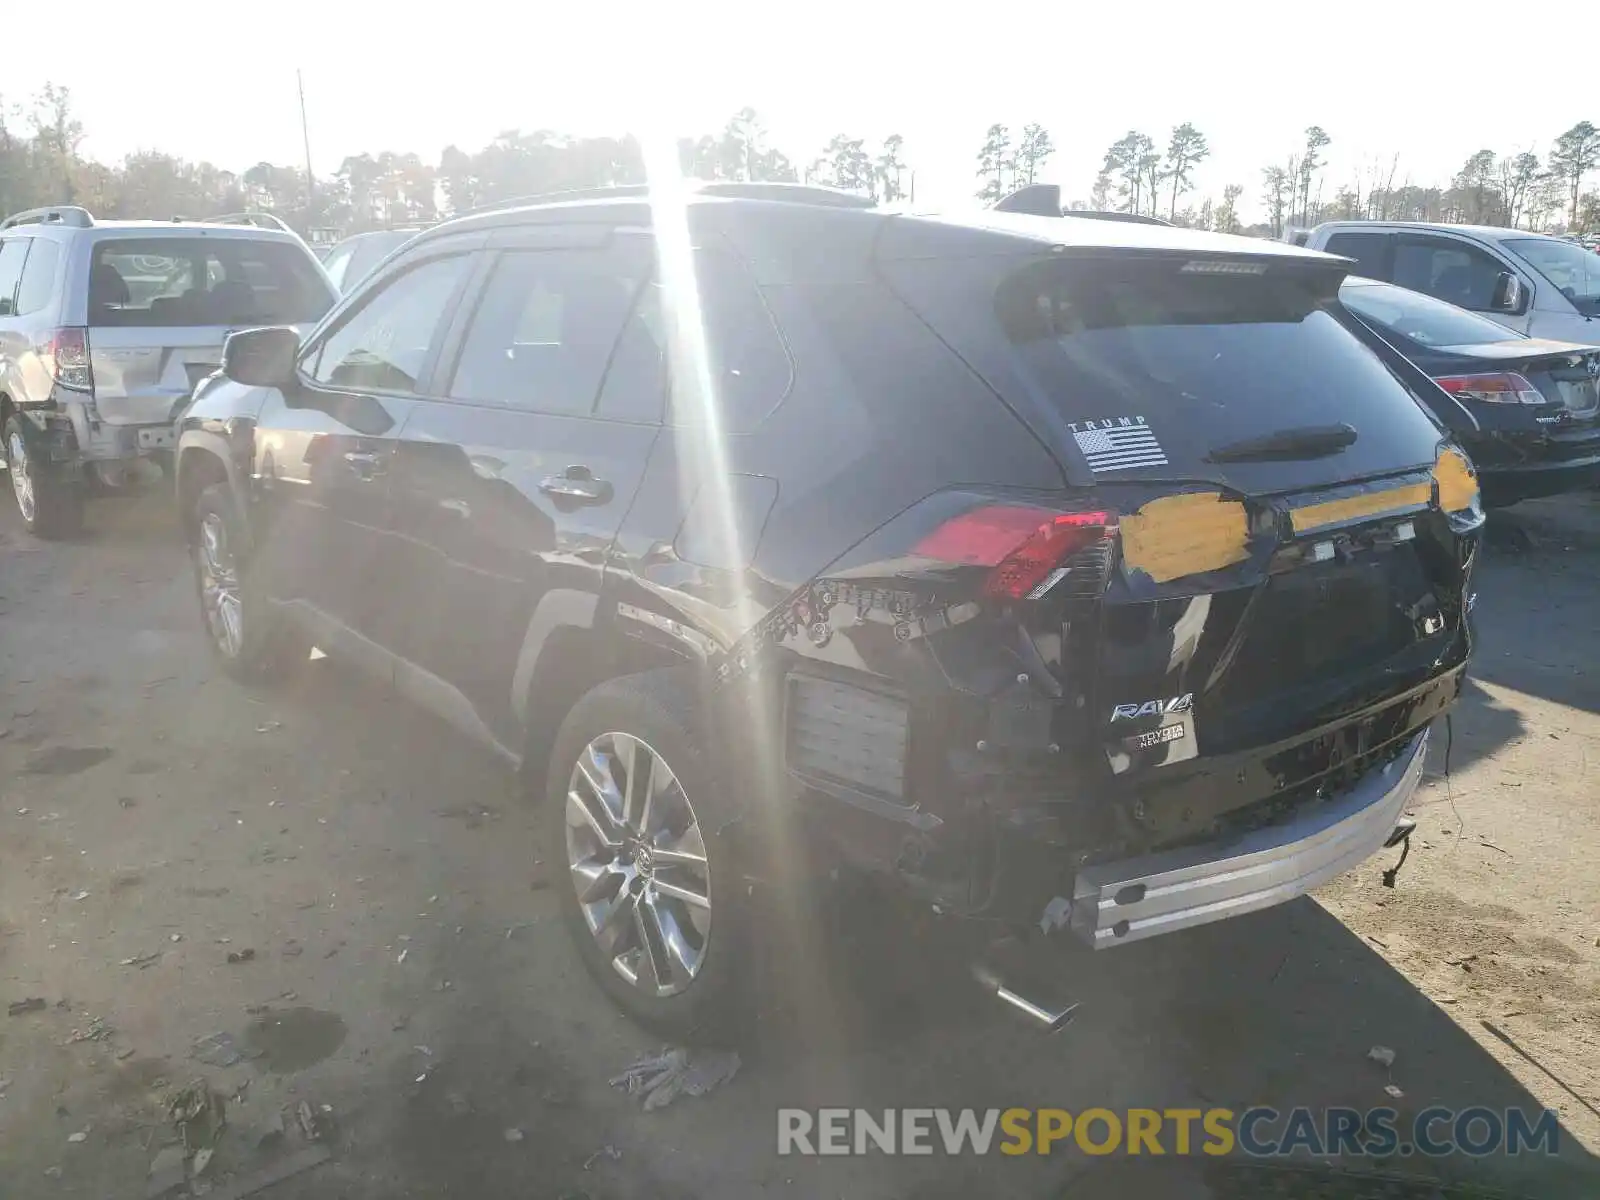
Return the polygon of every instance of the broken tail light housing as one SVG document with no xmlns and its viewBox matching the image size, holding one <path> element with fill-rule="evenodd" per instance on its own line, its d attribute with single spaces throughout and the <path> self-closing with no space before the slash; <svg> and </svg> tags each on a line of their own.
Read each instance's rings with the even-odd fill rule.
<svg viewBox="0 0 1600 1200">
<path fill-rule="evenodd" d="M 1117 515 L 1108 511 L 1062 512 L 1022 505 L 985 505 L 951 519 L 920 540 L 913 550 L 916 555 L 947 564 L 989 568 L 982 592 L 990 599 L 1016 601 L 1039 598 L 1066 573 L 1065 563 L 1076 554 L 1111 542 L 1117 534 Z"/>
<path fill-rule="evenodd" d="M 1547 402 L 1545 396 L 1524 376 L 1515 372 L 1487 373 L 1436 377 L 1435 382 L 1448 393 L 1459 398 L 1491 403 L 1539 405 Z"/>
</svg>

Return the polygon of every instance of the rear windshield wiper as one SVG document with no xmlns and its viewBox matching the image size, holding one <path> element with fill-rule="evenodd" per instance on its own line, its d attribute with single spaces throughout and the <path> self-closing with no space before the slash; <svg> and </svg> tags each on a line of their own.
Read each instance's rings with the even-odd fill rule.
<svg viewBox="0 0 1600 1200">
<path fill-rule="evenodd" d="M 1329 456 L 1341 451 L 1357 441 L 1357 431 L 1348 424 L 1341 423 L 1333 426 L 1303 427 L 1279 431 L 1260 437 L 1238 441 L 1212 450 L 1205 460 L 1212 463 L 1303 460 Z"/>
</svg>

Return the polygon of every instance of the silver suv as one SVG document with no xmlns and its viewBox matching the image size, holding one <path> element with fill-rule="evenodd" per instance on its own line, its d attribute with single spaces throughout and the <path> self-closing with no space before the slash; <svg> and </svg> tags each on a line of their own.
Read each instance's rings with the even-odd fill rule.
<svg viewBox="0 0 1600 1200">
<path fill-rule="evenodd" d="M 170 471 L 175 419 L 200 381 L 218 369 L 224 338 L 238 327 L 289 324 L 308 331 L 337 298 L 337 291 L 306 244 L 286 227 L 209 222 L 97 221 L 83 208 L 65 206 L 21 212 L 0 223 L 0 414 L 6 463 L 22 519 L 32 532 L 45 537 L 68 536 L 80 528 L 86 490 L 126 488 L 148 473 L 152 462 Z"/>
</svg>

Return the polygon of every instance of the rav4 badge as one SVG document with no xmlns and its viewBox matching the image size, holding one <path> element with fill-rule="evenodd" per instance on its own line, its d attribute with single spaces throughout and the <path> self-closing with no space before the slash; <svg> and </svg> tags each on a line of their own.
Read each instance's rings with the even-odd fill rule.
<svg viewBox="0 0 1600 1200">
<path fill-rule="evenodd" d="M 1111 722 L 1154 716 L 1161 716 L 1189 711 L 1192 707 L 1193 693 L 1187 693 L 1180 696 L 1164 699 L 1154 699 L 1134 704 L 1119 704 L 1114 707 L 1111 717 Z"/>
</svg>

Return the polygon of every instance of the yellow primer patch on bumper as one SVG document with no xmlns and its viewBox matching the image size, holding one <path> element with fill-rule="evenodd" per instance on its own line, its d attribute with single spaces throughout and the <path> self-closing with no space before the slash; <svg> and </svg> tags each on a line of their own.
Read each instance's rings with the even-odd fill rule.
<svg viewBox="0 0 1600 1200">
<path fill-rule="evenodd" d="M 1432 486 L 1427 483 L 1417 483 L 1291 509 L 1292 530 L 1298 535 L 1322 527 L 1428 504 L 1432 499 Z"/>
<path fill-rule="evenodd" d="M 1439 456 L 1434 468 L 1433 475 L 1438 487 L 1440 508 L 1447 513 L 1461 512 L 1470 508 L 1479 494 L 1479 482 L 1472 468 L 1462 455 L 1454 450 L 1446 449 Z"/>
<path fill-rule="evenodd" d="M 1143 571 L 1159 583 L 1231 565 L 1247 559 L 1248 517 L 1243 503 L 1223 500 L 1219 492 L 1172 495 L 1152 500 L 1134 514 L 1121 517 L 1119 522 L 1124 562 L 1131 568 Z"/>
</svg>

